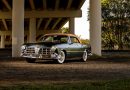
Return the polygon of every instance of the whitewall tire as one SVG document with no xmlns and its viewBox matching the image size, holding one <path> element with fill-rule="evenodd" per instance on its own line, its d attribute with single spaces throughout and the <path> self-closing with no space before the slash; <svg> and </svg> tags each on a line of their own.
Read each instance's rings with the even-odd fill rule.
<svg viewBox="0 0 130 90">
<path fill-rule="evenodd" d="M 87 61 L 88 55 L 87 51 L 85 50 L 83 54 L 82 60 L 85 62 Z"/>
<path fill-rule="evenodd" d="M 57 57 L 57 62 L 60 64 L 64 63 L 65 59 L 66 55 L 65 57 L 65 52 L 64 51 L 60 51 L 60 52 Z"/>
</svg>

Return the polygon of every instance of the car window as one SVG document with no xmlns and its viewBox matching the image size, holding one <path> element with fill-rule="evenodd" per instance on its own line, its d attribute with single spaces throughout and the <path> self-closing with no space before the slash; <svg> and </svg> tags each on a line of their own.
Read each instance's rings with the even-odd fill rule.
<svg viewBox="0 0 130 90">
<path fill-rule="evenodd" d="M 51 36 L 47 36 L 43 38 L 43 41 L 46 42 L 52 42 L 53 41 L 53 37 Z"/>
<path fill-rule="evenodd" d="M 70 37 L 72 43 L 79 43 L 79 40 L 75 37 Z"/>
<path fill-rule="evenodd" d="M 68 37 L 67 36 L 57 35 L 49 35 L 51 36 L 47 36 L 43 37 L 42 41 L 47 42 L 60 43 L 67 43 L 68 41 Z"/>
<path fill-rule="evenodd" d="M 61 43 L 67 43 L 68 42 L 68 38 L 66 37 L 62 37 L 60 40 Z"/>
</svg>

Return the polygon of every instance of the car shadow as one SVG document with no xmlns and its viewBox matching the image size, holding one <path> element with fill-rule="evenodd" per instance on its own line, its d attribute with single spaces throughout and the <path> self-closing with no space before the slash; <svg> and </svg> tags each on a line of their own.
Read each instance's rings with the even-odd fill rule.
<svg viewBox="0 0 130 90">
<path fill-rule="evenodd" d="M 60 64 L 56 62 L 58 61 L 52 60 L 38 60 L 34 63 L 39 64 Z M 70 63 L 77 63 L 82 62 L 82 61 L 78 59 L 79 60 L 65 60 L 64 64 L 67 63 L 67 64 Z"/>
</svg>

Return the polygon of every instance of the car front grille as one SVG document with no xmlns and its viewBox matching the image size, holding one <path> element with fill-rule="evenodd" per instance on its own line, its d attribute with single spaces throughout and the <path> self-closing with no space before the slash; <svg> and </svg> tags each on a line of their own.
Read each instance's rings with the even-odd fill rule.
<svg viewBox="0 0 130 90">
<path fill-rule="evenodd" d="M 26 54 L 35 54 L 35 48 L 31 47 L 28 47 L 26 50 Z"/>
<path fill-rule="evenodd" d="M 40 48 L 39 52 L 38 50 L 37 52 L 38 49 L 34 47 L 26 47 L 26 50 L 23 51 L 21 55 L 24 57 L 28 57 L 37 58 L 46 59 L 50 59 L 51 57 L 51 49 L 49 48 Z"/>
<path fill-rule="evenodd" d="M 39 54 L 46 55 L 50 55 L 50 48 L 42 48 L 41 50 L 40 48 Z"/>
<path fill-rule="evenodd" d="M 42 48 L 39 50 L 39 54 L 46 55 L 50 55 L 50 48 Z M 35 48 L 33 47 L 30 47 L 26 48 L 26 54 L 35 54 Z"/>
</svg>

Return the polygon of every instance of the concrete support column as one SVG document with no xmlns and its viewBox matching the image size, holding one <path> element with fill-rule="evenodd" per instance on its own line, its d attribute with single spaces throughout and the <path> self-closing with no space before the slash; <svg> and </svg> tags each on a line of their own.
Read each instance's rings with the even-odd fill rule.
<svg viewBox="0 0 130 90">
<path fill-rule="evenodd" d="M 29 31 L 29 42 L 32 43 L 36 42 L 36 18 L 30 18 L 30 22 Z"/>
<path fill-rule="evenodd" d="M 19 57 L 20 55 L 21 46 L 24 42 L 24 0 L 13 0 L 13 4 L 12 17 L 12 57 Z"/>
<path fill-rule="evenodd" d="M 101 0 L 90 0 L 90 44 L 91 42 L 92 53 L 96 54 L 97 55 L 101 56 Z"/>
<path fill-rule="evenodd" d="M 5 48 L 5 35 L 1 35 L 1 48 Z"/>
<path fill-rule="evenodd" d="M 75 18 L 70 18 L 69 21 L 69 29 L 71 34 L 75 34 Z"/>
</svg>

